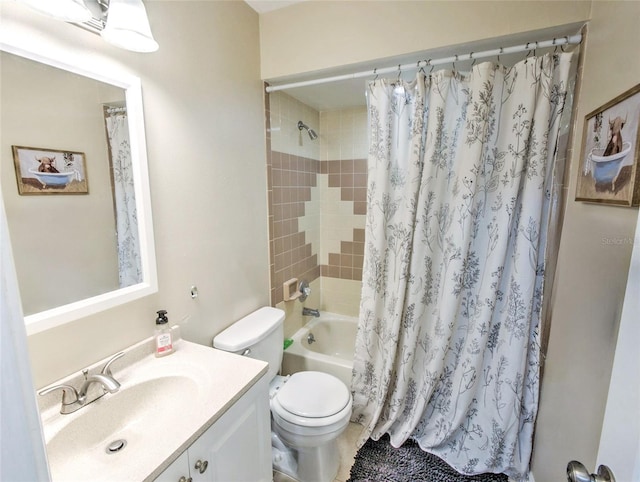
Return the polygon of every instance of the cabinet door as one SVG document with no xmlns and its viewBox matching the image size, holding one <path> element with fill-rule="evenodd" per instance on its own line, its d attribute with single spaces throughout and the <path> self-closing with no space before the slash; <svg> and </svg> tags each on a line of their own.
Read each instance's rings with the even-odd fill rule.
<svg viewBox="0 0 640 482">
<path fill-rule="evenodd" d="M 155 480 L 155 482 L 180 482 L 183 477 L 185 482 L 189 479 L 189 461 L 187 452 L 186 451 L 160 474 Z"/>
<path fill-rule="evenodd" d="M 206 432 L 189 448 L 189 466 L 193 482 L 270 482 L 272 477 L 270 430 L 270 416 L 268 396 L 268 381 L 263 377 Z"/>
</svg>

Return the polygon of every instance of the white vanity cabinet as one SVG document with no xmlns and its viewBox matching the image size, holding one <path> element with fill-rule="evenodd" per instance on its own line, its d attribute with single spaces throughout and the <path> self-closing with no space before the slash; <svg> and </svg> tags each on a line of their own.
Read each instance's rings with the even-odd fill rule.
<svg viewBox="0 0 640 482">
<path fill-rule="evenodd" d="M 268 382 L 264 376 L 236 402 L 156 479 L 157 482 L 236 482 L 268 482 L 272 480 L 270 429 L 270 414 L 268 396 Z"/>
</svg>

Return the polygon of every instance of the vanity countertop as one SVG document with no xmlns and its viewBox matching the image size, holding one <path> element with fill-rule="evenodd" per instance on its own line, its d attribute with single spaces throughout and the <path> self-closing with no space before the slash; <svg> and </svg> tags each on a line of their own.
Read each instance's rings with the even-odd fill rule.
<svg viewBox="0 0 640 482">
<path fill-rule="evenodd" d="M 268 363 L 178 339 L 174 342 L 175 352 L 162 358 L 154 358 L 148 339 L 125 351 L 125 356 L 112 363 L 113 376 L 121 385 L 120 391 L 103 397 L 71 414 L 63 415 L 59 414 L 61 394 L 60 390 L 39 398 L 48 458 L 53 482 L 72 480 L 130 480 L 134 481 L 153 480 L 211 426 L 267 372 Z M 127 440 L 127 447 L 115 454 L 105 454 L 105 448 L 110 442 L 121 437 Z M 78 387 L 83 378 L 82 374 L 75 374 L 53 384 L 65 383 Z M 89 374 L 98 373 L 105 360 L 90 367 Z M 159 378 L 163 384 L 151 385 L 147 382 L 156 383 Z M 167 387 L 176 388 L 172 392 Z"/>
</svg>

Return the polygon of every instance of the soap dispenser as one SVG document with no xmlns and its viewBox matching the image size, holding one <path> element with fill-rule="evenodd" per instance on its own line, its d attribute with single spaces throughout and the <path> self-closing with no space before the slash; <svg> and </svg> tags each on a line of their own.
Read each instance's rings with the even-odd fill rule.
<svg viewBox="0 0 640 482">
<path fill-rule="evenodd" d="M 155 357 L 161 357 L 167 355 L 173 352 L 172 337 L 170 329 L 168 326 L 167 310 L 159 310 L 157 313 L 155 333 L 154 332 L 155 344 Z"/>
</svg>

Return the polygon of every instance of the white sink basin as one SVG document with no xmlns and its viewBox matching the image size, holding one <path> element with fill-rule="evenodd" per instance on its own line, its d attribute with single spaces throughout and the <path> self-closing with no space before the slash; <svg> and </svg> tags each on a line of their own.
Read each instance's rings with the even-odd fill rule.
<svg viewBox="0 0 640 482">
<path fill-rule="evenodd" d="M 148 445 L 162 439 L 168 425 L 179 424 L 185 400 L 197 400 L 199 393 L 198 386 L 195 380 L 182 376 L 168 376 L 148 380 L 126 387 L 122 387 L 117 393 L 106 396 L 70 415 L 69 420 L 47 443 L 47 451 L 55 481 L 57 475 L 72 474 L 79 480 L 91 480 L 95 478 L 94 470 L 104 470 L 103 465 L 118 464 L 126 452 L 139 453 L 148 449 Z M 91 468 L 91 479 L 80 473 L 83 466 Z M 124 444 L 120 450 L 108 451 L 108 446 L 115 442 L 120 446 Z M 166 396 L 171 393 L 177 396 Z"/>
<path fill-rule="evenodd" d="M 113 370 L 114 376 L 121 384 L 119 392 L 108 394 L 70 414 L 61 415 L 59 402 L 42 412 L 43 427 L 52 481 L 134 481 L 151 480 L 176 458 L 227 409 L 266 371 L 266 364 L 246 357 L 240 357 L 199 345 L 179 340 L 177 353 L 158 359 L 150 354 L 124 368 Z M 77 387 L 78 381 L 61 380 Z M 113 443 L 112 451 L 107 449 Z"/>
</svg>

